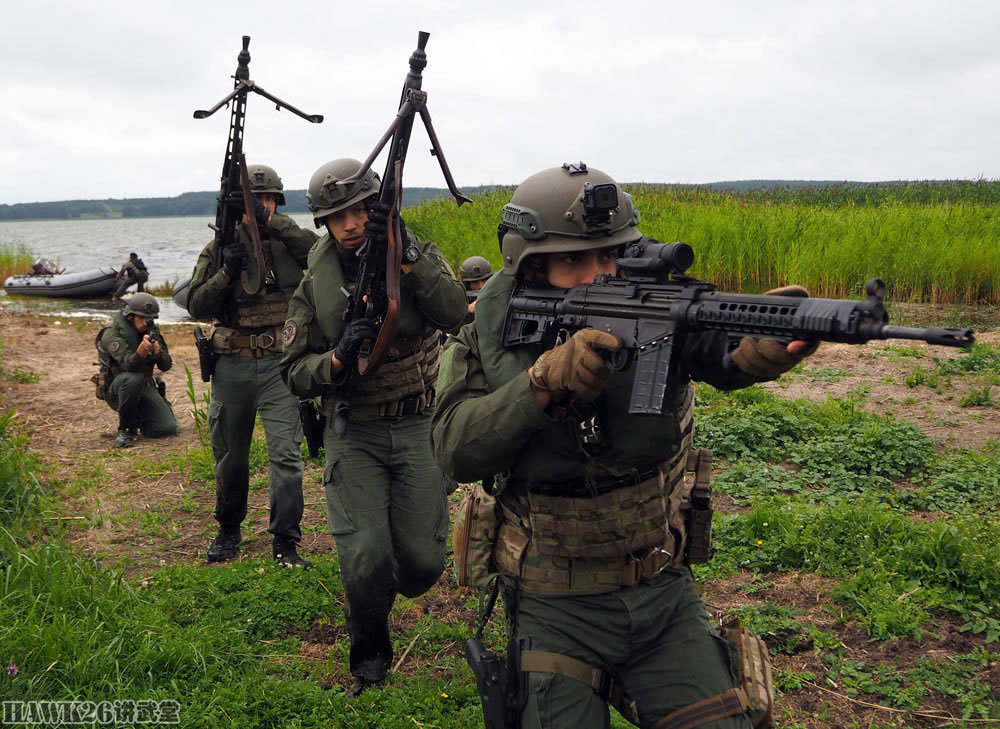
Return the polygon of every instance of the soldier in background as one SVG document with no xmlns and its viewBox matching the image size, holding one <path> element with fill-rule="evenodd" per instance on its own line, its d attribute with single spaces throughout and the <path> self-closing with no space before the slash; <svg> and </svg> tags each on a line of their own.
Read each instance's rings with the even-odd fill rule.
<svg viewBox="0 0 1000 729">
<path fill-rule="evenodd" d="M 149 276 L 147 267 L 135 252 L 131 252 L 128 260 L 122 267 L 116 275 L 115 279 L 117 283 L 116 287 L 113 293 L 113 300 L 119 300 L 130 286 L 137 283 L 137 291 L 141 293 L 144 292 L 144 285 L 148 280 Z"/>
<path fill-rule="evenodd" d="M 140 431 L 147 437 L 161 437 L 177 434 L 179 424 L 165 395 L 165 387 L 161 379 L 154 375 L 154 367 L 166 372 L 173 365 L 166 343 L 154 322 L 160 308 L 155 297 L 147 293 L 137 293 L 127 300 L 122 311 L 114 314 L 110 325 L 103 328 L 96 337 L 96 343 L 101 371 L 95 380 L 98 385 L 98 394 L 119 416 L 119 424 L 114 446 L 123 448 L 133 445 Z"/>
<path fill-rule="evenodd" d="M 268 530 L 273 536 L 273 558 L 286 567 L 308 567 L 312 564 L 298 555 L 303 510 L 301 442 L 303 437 L 296 400 L 281 381 L 278 365 L 282 352 L 280 331 L 286 317 L 288 303 L 302 276 L 309 250 L 317 238 L 313 232 L 299 228 L 292 219 L 276 210 L 285 203 L 282 181 L 271 166 L 247 165 L 251 189 L 261 205 L 256 212 L 266 264 L 264 289 L 257 295 L 247 295 L 241 287 L 241 272 L 246 269 L 249 281 L 259 281 L 256 258 L 249 255 L 250 239 L 242 223 L 237 226 L 237 241 L 220 252 L 215 239 L 203 249 L 195 266 L 189 289 L 188 310 L 193 317 L 216 320 L 211 339 L 216 357 L 209 410 L 209 429 L 215 460 L 216 498 L 215 516 L 220 528 L 207 553 L 210 563 L 235 558 L 241 538 L 241 524 L 247 513 L 250 444 L 258 412 L 264 425 L 269 463 L 268 483 L 271 509 Z"/>
<path fill-rule="evenodd" d="M 744 339 L 729 366 L 726 332 L 694 333 L 678 344 L 682 361 L 663 416 L 627 414 L 635 363 L 622 373 L 611 373 L 600 354 L 620 349 L 618 338 L 602 330 L 583 328 L 562 341 L 505 349 L 502 336 L 508 302 L 518 280 L 565 289 L 593 281 L 596 274 L 615 274 L 618 252 L 641 237 L 632 200 L 607 174 L 581 164 L 550 169 L 529 177 L 516 189 L 499 231 L 504 267 L 478 294 L 475 322 L 449 341 L 442 359 L 438 403 L 433 417 L 432 440 L 436 461 L 457 481 L 489 483 L 498 503 L 475 529 L 490 530 L 484 519 L 496 519 L 492 555 L 477 554 L 477 572 L 500 571 L 512 640 L 526 637 L 531 649 L 520 654 L 520 668 L 527 676 L 521 727 L 607 728 L 610 702 L 639 726 L 651 726 L 674 711 L 730 691 L 737 684 L 728 646 L 712 628 L 689 569 L 687 547 L 692 531 L 681 505 L 685 470 L 689 470 L 693 430 L 693 378 L 727 391 L 778 377 L 816 349 L 801 340 L 784 347 L 773 340 Z M 751 728 L 739 702 L 727 712 L 713 706 L 701 717 L 715 729 Z M 582 193 L 591 185 L 615 193 L 615 205 L 598 208 Z M 456 564 L 474 556 L 455 541 Z"/>
<path fill-rule="evenodd" d="M 481 256 L 473 256 L 464 260 L 460 267 L 460 279 L 466 289 L 468 302 L 466 324 L 473 319 L 475 309 L 477 292 L 482 288 L 493 273 L 489 260 Z"/>
<path fill-rule="evenodd" d="M 429 439 L 430 411 L 434 403 L 442 329 L 458 325 L 465 312 L 465 292 L 436 246 L 405 232 L 400 287 L 398 329 L 379 368 L 363 377 L 355 372 L 362 341 L 376 338 L 373 324 L 368 318 L 344 322 L 348 301 L 343 292 L 354 289 L 360 263 L 356 248 L 363 243 L 366 226 L 386 235 L 388 210 L 376 202 L 381 180 L 373 170 L 348 187 L 337 183 L 360 170 L 360 161 L 340 158 L 320 167 L 309 182 L 308 199 L 316 226 L 327 230 L 309 255 L 309 271 L 293 297 L 283 335 L 282 375 L 298 397 L 317 397 L 327 419 L 324 440 L 326 463 L 324 478 L 329 530 L 335 538 L 345 595 L 345 613 L 351 637 L 350 669 L 355 679 L 352 696 L 383 682 L 394 654 L 387 619 L 397 593 L 412 597 L 423 594 L 437 581 L 444 568 L 448 516 L 445 479 L 431 456 Z M 351 416 L 344 439 L 334 433 L 334 404 L 339 393 L 351 403 Z M 348 392 L 337 393 L 352 371 Z"/>
</svg>

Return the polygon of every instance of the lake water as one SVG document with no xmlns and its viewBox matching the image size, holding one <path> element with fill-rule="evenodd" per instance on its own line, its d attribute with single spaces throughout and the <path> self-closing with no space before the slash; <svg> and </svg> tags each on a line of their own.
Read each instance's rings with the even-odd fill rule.
<svg viewBox="0 0 1000 729">
<path fill-rule="evenodd" d="M 36 257 L 45 257 L 56 261 L 68 271 L 82 271 L 104 266 L 119 268 L 128 259 L 130 252 L 136 252 L 148 267 L 150 278 L 148 285 L 153 286 L 189 277 L 201 251 L 214 235 L 207 225 L 214 222 L 214 218 L 196 216 L 185 217 L 50 221 L 0 221 L 0 243 L 19 243 L 30 249 Z M 59 313 L 69 316 L 107 315 L 118 307 L 107 301 L 50 300 L 30 297 L 10 297 L 0 294 L 0 302 L 4 307 L 44 314 Z M 186 312 L 167 298 L 161 298 L 161 321 L 176 322 L 187 318 Z M 311 214 L 305 213 L 290 216 L 302 227 L 314 230 Z"/>
</svg>

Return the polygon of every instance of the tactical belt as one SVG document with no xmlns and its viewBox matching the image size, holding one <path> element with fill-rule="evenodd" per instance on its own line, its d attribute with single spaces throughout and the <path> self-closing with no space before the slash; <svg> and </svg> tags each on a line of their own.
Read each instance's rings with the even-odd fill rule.
<svg viewBox="0 0 1000 729">
<path fill-rule="evenodd" d="M 542 483 L 532 482 L 525 482 L 525 486 L 530 492 L 548 495 L 571 497 L 585 497 L 601 495 L 625 487 L 635 485 L 653 478 L 658 474 L 662 464 L 658 463 L 646 469 L 634 468 L 630 473 L 614 477 L 594 479 L 589 483 L 584 477 L 561 482 Z"/>
<path fill-rule="evenodd" d="M 360 405 L 352 407 L 351 414 L 352 419 L 360 421 L 369 421 L 385 417 L 405 417 L 417 414 L 432 406 L 435 399 L 435 391 L 431 389 L 422 393 L 405 397 L 392 402 L 370 405 Z"/>
<path fill-rule="evenodd" d="M 283 350 L 278 329 L 271 328 L 259 333 L 245 334 L 233 334 L 228 339 L 228 347 L 217 351 L 221 354 L 236 354 L 240 356 L 259 358 L 275 354 L 280 354 Z"/>
</svg>

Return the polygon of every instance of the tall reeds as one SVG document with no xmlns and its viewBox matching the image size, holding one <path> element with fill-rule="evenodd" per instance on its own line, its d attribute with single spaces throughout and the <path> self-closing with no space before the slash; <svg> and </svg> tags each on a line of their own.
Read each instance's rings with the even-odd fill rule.
<svg viewBox="0 0 1000 729">
<path fill-rule="evenodd" d="M 1000 182 L 977 181 L 948 183 L 925 183 L 719 192 L 707 188 L 641 185 L 628 186 L 641 213 L 640 228 L 645 235 L 667 242 L 682 240 L 694 246 L 696 258 L 691 274 L 716 283 L 721 290 L 758 292 L 789 283 L 800 283 L 819 296 L 855 298 L 861 294 L 866 280 L 877 275 L 888 283 L 890 299 L 947 305 L 1000 304 Z M 404 217 L 417 234 L 435 241 L 456 268 L 468 255 L 483 255 L 499 266 L 500 256 L 495 232 L 502 206 L 510 199 L 511 188 L 503 188 L 478 196 L 474 205 L 457 208 L 451 200 L 438 199 L 406 210 Z"/>
<path fill-rule="evenodd" d="M 11 275 L 30 272 L 31 266 L 35 258 L 34 254 L 24 245 L 18 242 L 0 242 L 0 283 Z"/>
</svg>

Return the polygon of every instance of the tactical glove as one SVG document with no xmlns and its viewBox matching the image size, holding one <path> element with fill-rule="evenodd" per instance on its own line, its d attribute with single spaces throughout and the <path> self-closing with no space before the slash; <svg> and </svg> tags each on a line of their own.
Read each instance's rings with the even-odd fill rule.
<svg viewBox="0 0 1000 729">
<path fill-rule="evenodd" d="M 223 257 L 223 271 L 232 279 L 239 278 L 248 258 L 248 254 L 243 244 L 237 240 L 225 246 L 222 253 Z"/>
<path fill-rule="evenodd" d="M 365 233 L 373 240 L 380 240 L 384 241 L 388 239 L 388 221 L 391 208 L 390 204 L 374 202 L 370 204 L 368 210 L 368 219 L 365 225 Z M 407 239 L 406 228 L 401 215 L 399 221 L 401 236 L 400 244 L 403 244 Z"/>
<path fill-rule="evenodd" d="M 271 216 L 271 211 L 254 195 L 249 196 L 252 201 L 254 217 L 259 227 L 266 227 L 269 223 Z M 230 194 L 226 201 L 227 206 L 237 213 L 246 214 L 246 207 L 244 201 L 242 192 L 235 192 Z"/>
<path fill-rule="evenodd" d="M 254 209 L 254 216 L 259 227 L 268 227 L 272 213 L 255 195 L 251 195 Z"/>
<path fill-rule="evenodd" d="M 543 353 L 534 363 L 531 373 L 532 383 L 540 389 L 551 392 L 556 400 L 565 398 L 567 394 L 574 394 L 579 400 L 590 401 L 596 399 L 607 385 L 611 372 L 596 349 L 615 351 L 621 349 L 621 342 L 617 337 L 601 330 L 587 328 L 577 331 L 566 342 Z"/>
<path fill-rule="evenodd" d="M 377 332 L 371 319 L 365 318 L 359 318 L 348 323 L 334 351 L 334 356 L 346 368 L 352 367 L 356 364 L 359 352 L 363 341 L 376 339 Z"/>
<path fill-rule="evenodd" d="M 795 353 L 790 353 L 785 345 L 772 338 L 757 340 L 750 337 L 744 337 L 736 350 L 731 353 L 732 360 L 743 372 L 761 380 L 773 380 L 789 370 L 816 351 L 819 345 L 819 341 L 809 342 L 806 347 Z M 804 287 L 794 285 L 768 290 L 765 295 L 808 297 L 810 293 Z"/>
</svg>

